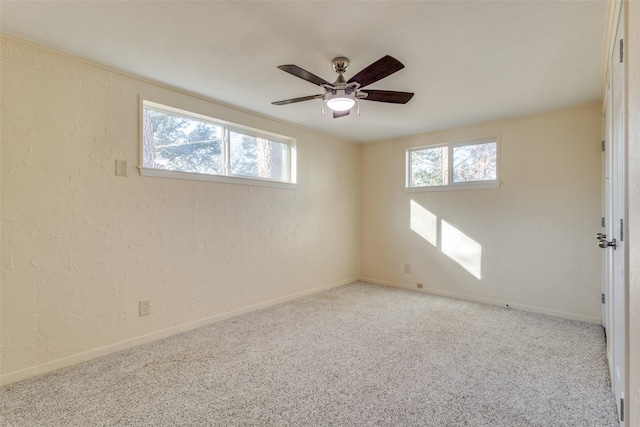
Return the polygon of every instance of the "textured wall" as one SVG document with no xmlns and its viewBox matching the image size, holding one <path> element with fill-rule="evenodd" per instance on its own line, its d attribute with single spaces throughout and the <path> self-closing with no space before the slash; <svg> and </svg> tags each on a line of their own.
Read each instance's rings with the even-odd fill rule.
<svg viewBox="0 0 640 427">
<path fill-rule="evenodd" d="M 600 228 L 601 204 L 601 117 L 599 105 L 573 109 L 426 134 L 363 146 L 362 152 L 361 227 L 361 276 L 375 282 L 414 288 L 421 281 L 425 289 L 445 295 L 456 296 L 594 322 L 600 322 L 601 254 L 593 236 Z M 404 192 L 406 148 L 499 134 L 501 138 L 501 185 L 499 189 L 455 191 Z M 443 248 L 459 248 L 465 257 L 480 247 L 480 280 L 444 252 Z M 432 243 L 411 229 L 412 216 L 432 228 Z M 411 264 L 412 273 L 404 273 L 404 264 Z"/>
<path fill-rule="evenodd" d="M 217 315 L 263 305 L 275 300 L 352 281 L 359 276 L 359 147 L 188 95 L 8 37 L 2 37 L 2 131 L 1 164 L 2 233 L 0 337 L 0 378 L 5 383 L 133 345 L 215 319 Z M 290 189 L 143 177 L 137 171 L 139 144 L 139 97 L 206 114 L 225 120 L 297 138 L 298 186 Z M 152 315 L 138 318 L 138 300 L 151 300 Z M 128 177 L 115 176 L 115 159 L 128 160 Z"/>
</svg>

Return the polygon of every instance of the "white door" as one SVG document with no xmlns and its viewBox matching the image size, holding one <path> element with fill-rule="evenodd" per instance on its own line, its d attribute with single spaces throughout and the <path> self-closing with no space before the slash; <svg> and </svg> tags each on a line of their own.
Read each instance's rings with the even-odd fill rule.
<svg viewBox="0 0 640 427">
<path fill-rule="evenodd" d="M 616 400 L 620 417 L 620 425 L 624 426 L 625 412 L 624 403 L 626 382 L 625 377 L 626 358 L 627 304 L 627 291 L 626 268 L 627 252 L 625 238 L 626 216 L 626 190 L 625 186 L 626 170 L 625 151 L 626 147 L 625 134 L 625 78 L 623 56 L 624 8 L 621 8 L 617 21 L 616 35 L 610 57 L 611 71 L 610 77 L 609 108 L 607 112 L 607 121 L 609 129 L 610 140 L 605 169 L 608 176 L 608 182 L 605 188 L 606 197 L 605 208 L 607 215 L 605 219 L 606 239 L 601 240 L 600 245 L 608 252 L 605 257 L 606 279 L 609 283 L 606 288 L 610 293 L 610 299 L 607 328 L 610 345 L 610 362 L 612 385 Z"/>
</svg>

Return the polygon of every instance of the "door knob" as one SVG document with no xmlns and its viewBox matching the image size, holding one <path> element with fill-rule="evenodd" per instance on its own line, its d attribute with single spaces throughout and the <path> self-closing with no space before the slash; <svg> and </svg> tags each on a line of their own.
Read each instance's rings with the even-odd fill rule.
<svg viewBox="0 0 640 427">
<path fill-rule="evenodd" d="M 601 233 L 597 233 L 596 236 L 597 240 L 606 240 L 607 236 L 605 234 Z"/>
<path fill-rule="evenodd" d="M 612 247 L 615 251 L 616 247 L 616 239 L 614 239 L 610 242 L 605 239 L 601 240 L 600 240 L 598 244 L 599 247 L 604 249 L 608 247 Z"/>
</svg>

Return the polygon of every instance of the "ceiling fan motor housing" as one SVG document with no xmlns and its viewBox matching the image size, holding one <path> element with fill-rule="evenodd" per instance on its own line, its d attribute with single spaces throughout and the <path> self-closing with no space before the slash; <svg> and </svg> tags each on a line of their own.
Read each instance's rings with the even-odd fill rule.
<svg viewBox="0 0 640 427">
<path fill-rule="evenodd" d="M 348 58 L 344 57 L 337 57 L 332 60 L 332 63 L 334 71 L 340 74 L 345 73 L 348 68 L 350 61 Z"/>
</svg>

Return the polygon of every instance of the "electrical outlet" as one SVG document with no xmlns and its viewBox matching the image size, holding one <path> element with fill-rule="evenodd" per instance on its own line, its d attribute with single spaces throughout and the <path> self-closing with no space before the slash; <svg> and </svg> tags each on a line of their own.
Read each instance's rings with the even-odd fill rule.
<svg viewBox="0 0 640 427">
<path fill-rule="evenodd" d="M 150 301 L 146 300 L 147 301 L 139 301 L 139 316 L 143 316 L 150 315 Z"/>
<path fill-rule="evenodd" d="M 407 273 L 411 273 L 411 265 L 409 264 L 405 264 L 404 267 L 404 272 Z"/>
<path fill-rule="evenodd" d="M 417 283 L 417 288 L 421 289 L 423 286 L 423 284 L 421 283 Z"/>
</svg>

